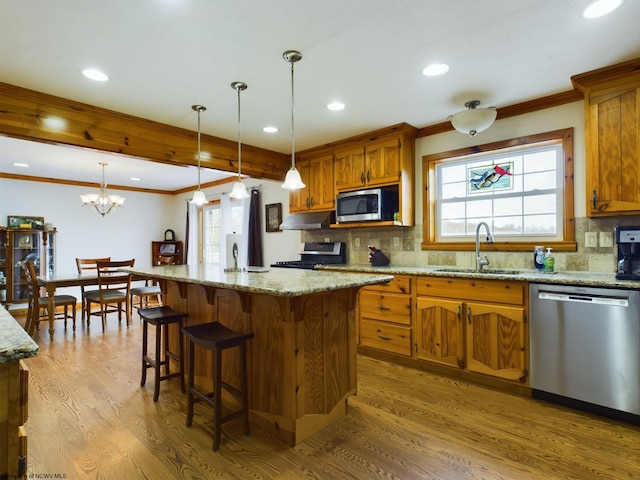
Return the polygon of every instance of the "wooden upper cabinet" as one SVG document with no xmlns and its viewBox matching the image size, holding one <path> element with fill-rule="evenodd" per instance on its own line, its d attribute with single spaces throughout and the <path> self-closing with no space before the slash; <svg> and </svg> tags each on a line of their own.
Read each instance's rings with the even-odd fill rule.
<svg viewBox="0 0 640 480">
<path fill-rule="evenodd" d="M 395 182 L 400 182 L 402 166 L 401 165 L 401 140 L 398 138 L 388 141 L 367 146 L 365 152 L 365 175 L 367 185 L 373 186 L 381 184 L 387 184 Z"/>
<path fill-rule="evenodd" d="M 290 212 L 329 210 L 333 210 L 335 201 L 334 178 L 334 158 L 331 153 L 308 158 L 302 158 L 296 162 L 296 166 L 300 173 L 302 180 L 306 187 L 303 189 L 296 191 L 290 193 Z"/>
<path fill-rule="evenodd" d="M 609 216 L 640 213 L 640 59 L 630 61 L 572 77 L 573 85 L 583 92 L 585 97 L 585 120 L 587 212 L 589 216 Z"/>
<path fill-rule="evenodd" d="M 356 190 L 360 188 L 364 188 L 366 184 L 365 171 L 365 150 L 364 145 L 343 150 L 338 150 L 335 155 L 335 187 L 336 191 L 345 191 Z"/>
</svg>

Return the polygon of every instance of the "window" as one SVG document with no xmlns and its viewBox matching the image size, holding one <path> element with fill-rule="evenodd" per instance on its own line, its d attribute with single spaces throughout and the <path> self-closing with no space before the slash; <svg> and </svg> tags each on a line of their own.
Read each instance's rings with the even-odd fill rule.
<svg viewBox="0 0 640 480">
<path fill-rule="evenodd" d="M 220 240 L 222 228 L 222 210 L 220 201 L 216 201 L 203 207 L 203 262 L 208 263 L 220 263 Z M 244 209 L 242 202 L 231 200 L 230 215 L 230 231 L 241 234 L 242 232 Z"/>
<path fill-rule="evenodd" d="M 426 172 L 424 249 L 452 249 L 475 240 L 475 230 L 479 222 L 486 221 L 490 226 L 497 244 L 493 248 L 508 250 L 524 250 L 539 242 L 564 250 L 575 250 L 573 217 L 572 128 L 423 157 L 423 171 Z"/>
</svg>

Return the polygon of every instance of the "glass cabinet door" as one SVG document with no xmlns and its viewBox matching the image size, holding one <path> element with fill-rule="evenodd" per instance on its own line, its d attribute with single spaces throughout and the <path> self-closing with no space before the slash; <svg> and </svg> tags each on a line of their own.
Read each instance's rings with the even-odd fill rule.
<svg viewBox="0 0 640 480">
<path fill-rule="evenodd" d="M 31 230 L 23 231 L 11 231 L 12 239 L 11 245 L 12 251 L 12 266 L 11 264 L 12 273 L 11 277 L 12 281 L 12 293 L 11 297 L 13 302 L 28 299 L 28 288 L 25 276 L 22 270 L 22 263 L 26 261 L 32 261 L 36 267 L 36 271 L 40 272 L 40 248 L 42 233 Z"/>
</svg>

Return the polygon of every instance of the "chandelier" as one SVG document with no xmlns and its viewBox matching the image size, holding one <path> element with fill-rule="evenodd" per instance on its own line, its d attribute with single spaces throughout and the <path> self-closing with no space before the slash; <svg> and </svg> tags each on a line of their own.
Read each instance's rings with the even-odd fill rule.
<svg viewBox="0 0 640 480">
<path fill-rule="evenodd" d="M 79 195 L 84 206 L 94 207 L 92 208 L 103 217 L 110 212 L 116 207 L 122 207 L 125 201 L 125 198 L 117 195 L 107 195 L 104 170 L 105 166 L 109 164 L 104 162 L 99 162 L 102 167 L 102 182 L 100 188 L 99 194 L 91 194 Z"/>
</svg>

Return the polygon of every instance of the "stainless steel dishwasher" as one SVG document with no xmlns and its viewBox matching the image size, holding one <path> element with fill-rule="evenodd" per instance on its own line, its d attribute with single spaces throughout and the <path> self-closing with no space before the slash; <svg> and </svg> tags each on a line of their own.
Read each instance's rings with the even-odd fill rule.
<svg viewBox="0 0 640 480">
<path fill-rule="evenodd" d="M 531 283 L 530 288 L 530 380 L 534 397 L 540 398 L 605 415 L 637 423 L 640 418 L 640 291 L 632 290 L 537 284 Z"/>
</svg>

